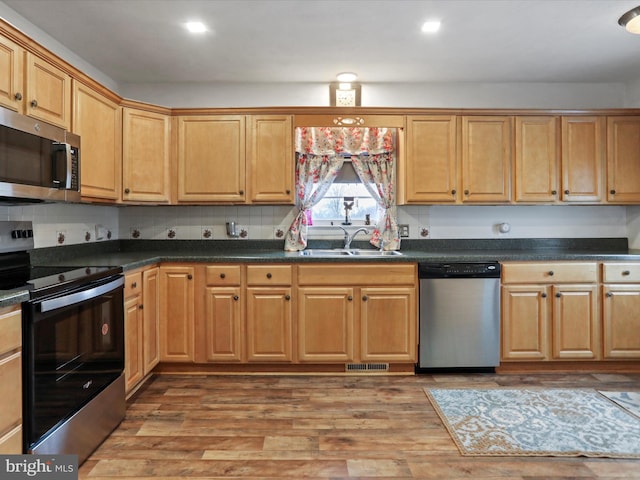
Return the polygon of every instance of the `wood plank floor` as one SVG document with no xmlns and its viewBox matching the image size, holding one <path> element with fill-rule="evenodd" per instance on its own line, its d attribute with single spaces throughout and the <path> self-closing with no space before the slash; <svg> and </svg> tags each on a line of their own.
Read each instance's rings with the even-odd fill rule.
<svg viewBox="0 0 640 480">
<path fill-rule="evenodd" d="M 129 401 L 126 419 L 80 468 L 80 479 L 215 479 L 219 478 L 254 479 L 480 479 L 512 480 L 517 479 L 640 479 L 640 460 L 527 457 L 462 457 L 423 392 L 423 387 L 464 387 L 526 386 L 594 388 L 606 390 L 640 391 L 640 375 L 588 374 L 501 375 L 493 374 L 373 376 L 198 376 L 158 375 L 150 381 Z"/>
</svg>

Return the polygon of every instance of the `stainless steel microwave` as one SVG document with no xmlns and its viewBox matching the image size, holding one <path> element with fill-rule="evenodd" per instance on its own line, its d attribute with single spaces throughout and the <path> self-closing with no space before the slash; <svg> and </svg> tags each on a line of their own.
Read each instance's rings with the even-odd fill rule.
<svg viewBox="0 0 640 480">
<path fill-rule="evenodd" d="M 0 107 L 0 201 L 9 202 L 56 202 L 63 201 L 76 202 L 80 201 L 80 137 L 61 128 L 34 119 Z"/>
</svg>

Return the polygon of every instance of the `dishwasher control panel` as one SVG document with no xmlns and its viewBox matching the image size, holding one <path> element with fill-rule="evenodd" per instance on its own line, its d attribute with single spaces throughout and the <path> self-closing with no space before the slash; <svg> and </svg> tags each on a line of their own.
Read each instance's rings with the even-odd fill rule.
<svg viewBox="0 0 640 480">
<path fill-rule="evenodd" d="M 424 263 L 418 265 L 419 271 L 419 278 L 438 278 L 459 277 L 482 278 L 499 278 L 501 269 L 499 262 L 479 262 L 477 263 L 469 262 L 463 263 L 439 263 L 435 264 L 431 263 L 428 264 Z"/>
</svg>

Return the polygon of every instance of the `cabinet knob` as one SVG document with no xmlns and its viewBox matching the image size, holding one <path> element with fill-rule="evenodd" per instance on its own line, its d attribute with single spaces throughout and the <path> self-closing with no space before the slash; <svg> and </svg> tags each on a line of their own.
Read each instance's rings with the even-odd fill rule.
<svg viewBox="0 0 640 480">
<path fill-rule="evenodd" d="M 226 275 L 225 273 L 220 273 L 220 278 L 223 279 L 227 276 Z"/>
<path fill-rule="evenodd" d="M 143 310 L 144 306 L 143 304 L 140 304 L 139 307 L 140 310 Z"/>
<path fill-rule="evenodd" d="M 131 287 L 132 288 L 136 288 L 137 286 L 137 282 L 132 282 Z"/>
<path fill-rule="evenodd" d="M 368 301 L 369 297 L 366 295 L 365 294 L 362 298 L 363 301 Z"/>
<path fill-rule="evenodd" d="M 630 271 L 628 270 L 624 270 L 626 271 L 622 271 L 621 273 L 623 276 L 627 276 L 630 275 Z"/>
<path fill-rule="evenodd" d="M 286 192 L 286 193 L 288 196 L 291 192 L 291 190 L 287 189 Z"/>
<path fill-rule="evenodd" d="M 571 194 L 569 193 L 571 192 L 567 189 L 568 190 L 564 190 L 564 194 L 567 195 Z"/>
<path fill-rule="evenodd" d="M 607 292 L 606 295 L 606 297 L 612 297 L 613 295 L 611 292 Z"/>
<path fill-rule="evenodd" d="M 129 188 L 125 188 L 124 192 L 125 194 L 129 194 L 130 193 L 130 189 Z"/>
<path fill-rule="evenodd" d="M 20 101 L 21 101 L 23 97 L 21 93 L 20 92 L 16 92 L 14 96 L 15 100 Z"/>
<path fill-rule="evenodd" d="M 613 190 L 610 190 L 610 194 L 614 195 L 616 194 L 616 190 L 615 189 L 611 189 Z"/>
<path fill-rule="evenodd" d="M 239 300 L 239 296 L 238 295 L 234 295 L 233 298 L 234 301 L 238 301 Z"/>
<path fill-rule="evenodd" d="M 349 295 L 347 298 L 348 301 L 352 301 L 353 300 L 353 296 Z"/>
<path fill-rule="evenodd" d="M 563 295 L 559 292 L 555 294 L 556 298 L 559 298 Z"/>
<path fill-rule="evenodd" d="M 242 195 L 244 195 L 244 190 L 239 190 L 239 194 Z"/>
<path fill-rule="evenodd" d="M 284 296 L 285 300 L 289 301 L 291 298 L 292 297 L 288 294 Z"/>
<path fill-rule="evenodd" d="M 267 278 L 270 279 L 272 278 L 272 275 L 269 271 L 266 275 Z"/>
<path fill-rule="evenodd" d="M 451 192 L 452 195 L 456 195 L 457 191 L 454 189 L 452 189 Z"/>
<path fill-rule="evenodd" d="M 187 277 L 188 280 L 192 280 L 193 279 L 193 275 L 192 274 L 188 274 Z"/>
<path fill-rule="evenodd" d="M 551 194 L 555 196 L 556 194 L 557 196 L 557 190 L 553 190 L 552 189 Z"/>
<path fill-rule="evenodd" d="M 38 104 L 37 99 L 36 101 L 35 99 L 31 101 L 30 104 L 32 108 L 37 108 Z"/>
<path fill-rule="evenodd" d="M 548 274 L 549 276 L 553 276 L 554 275 L 554 271 L 549 271 Z"/>
<path fill-rule="evenodd" d="M 546 293 L 542 293 L 541 296 L 543 298 L 547 298 L 547 294 Z"/>
<path fill-rule="evenodd" d="M 470 192 L 468 191 L 470 190 L 464 190 L 464 195 L 467 195 L 468 196 Z"/>
</svg>

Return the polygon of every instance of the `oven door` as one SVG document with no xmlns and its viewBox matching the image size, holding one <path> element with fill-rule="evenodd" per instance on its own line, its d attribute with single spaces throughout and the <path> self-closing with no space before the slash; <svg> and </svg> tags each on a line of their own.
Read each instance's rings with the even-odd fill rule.
<svg viewBox="0 0 640 480">
<path fill-rule="evenodd" d="M 24 382 L 24 438 L 26 451 L 70 417 L 121 375 L 124 368 L 124 349 L 123 276 L 118 275 L 52 296 L 30 301 L 24 305 L 23 352 Z"/>
</svg>

